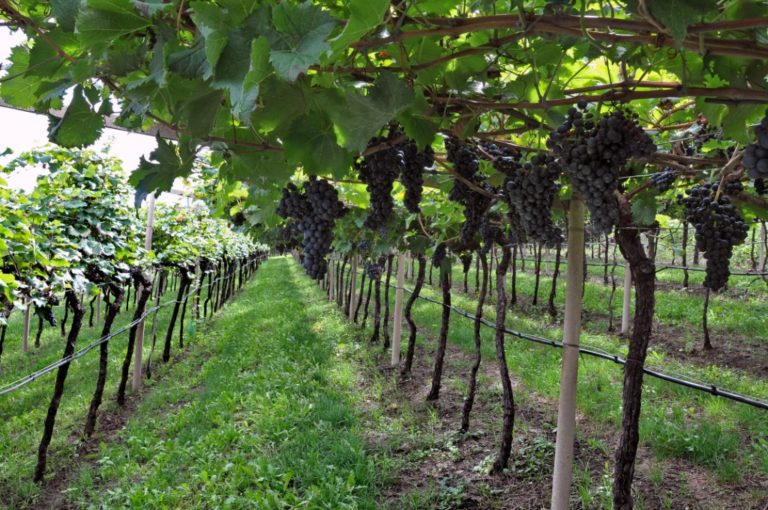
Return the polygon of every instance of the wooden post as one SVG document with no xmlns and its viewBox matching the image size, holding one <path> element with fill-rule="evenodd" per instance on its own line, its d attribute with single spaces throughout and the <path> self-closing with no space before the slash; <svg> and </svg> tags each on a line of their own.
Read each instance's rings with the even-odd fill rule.
<svg viewBox="0 0 768 510">
<path fill-rule="evenodd" d="M 405 268 L 405 257 L 403 253 L 398 253 L 397 258 L 397 273 L 396 275 L 397 285 L 395 297 L 395 305 L 393 319 L 392 349 L 391 356 L 391 366 L 395 366 L 399 365 L 402 327 L 404 290 L 403 292 Z"/>
<path fill-rule="evenodd" d="M 132 387 L 133 391 L 138 391 L 142 385 L 143 340 L 144 340 L 145 321 L 143 318 L 137 326 L 135 343 L 134 358 L 134 370 L 132 376 Z M 148 210 L 147 217 L 147 224 L 145 236 L 145 248 L 148 252 L 151 249 L 154 223 L 155 205 L 155 196 L 152 192 L 148 198 L 147 206 Z M 138 291 L 141 292 L 141 287 Z"/>
<path fill-rule="evenodd" d="M 560 389 L 551 507 L 552 510 L 568 510 L 572 477 L 573 454 L 576 420 L 576 396 L 581 322 L 584 250 L 584 203 L 580 198 L 574 197 L 570 200 L 569 217 L 567 282 L 564 325 L 563 354 Z"/>
<path fill-rule="evenodd" d="M 33 304 L 30 299 L 27 303 L 24 318 L 24 322 L 22 336 L 22 352 L 26 353 L 29 349 L 29 339 L 30 331 L 31 315 Z"/>
<path fill-rule="evenodd" d="M 625 262 L 624 269 L 624 282 L 623 305 L 622 313 L 621 334 L 629 334 L 630 308 L 632 285 L 632 277 L 629 263 Z"/>
<path fill-rule="evenodd" d="M 96 316 L 95 321 L 96 325 L 101 324 L 101 304 L 103 297 L 104 296 L 100 293 L 97 297 L 96 301 L 96 305 L 95 316 Z"/>
<path fill-rule="evenodd" d="M 349 320 L 354 320 L 354 314 L 356 303 L 357 296 L 356 295 L 356 288 L 357 266 L 357 256 L 353 255 L 351 258 L 351 266 L 350 271 L 351 287 L 350 291 L 351 295 L 349 302 L 348 316 Z"/>
<path fill-rule="evenodd" d="M 766 224 L 763 220 L 761 223 L 761 241 L 759 245 L 759 253 L 760 267 L 762 272 L 765 272 L 768 259 L 768 253 L 766 253 L 766 246 L 768 234 L 768 229 L 766 228 Z"/>
</svg>

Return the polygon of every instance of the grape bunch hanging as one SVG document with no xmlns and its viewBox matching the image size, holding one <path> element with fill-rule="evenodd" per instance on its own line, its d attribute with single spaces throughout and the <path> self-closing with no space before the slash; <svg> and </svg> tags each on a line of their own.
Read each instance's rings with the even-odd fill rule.
<svg viewBox="0 0 768 510">
<path fill-rule="evenodd" d="M 678 175 L 673 169 L 669 168 L 665 168 L 662 172 L 656 173 L 651 176 L 651 181 L 652 185 L 657 191 L 661 193 L 665 192 L 670 189 L 672 185 L 677 179 Z"/>
<path fill-rule="evenodd" d="M 321 279 L 325 274 L 328 268 L 326 257 L 330 251 L 333 240 L 333 230 L 335 219 L 340 217 L 347 211 L 338 198 L 338 192 L 332 185 L 325 180 L 311 176 L 309 181 L 305 184 L 303 192 L 291 183 L 283 189 L 283 195 L 278 205 L 277 214 L 284 218 L 292 218 L 298 221 L 298 228 L 303 234 L 303 265 L 308 275 L 314 279 Z"/>
<path fill-rule="evenodd" d="M 735 182 L 727 185 L 718 196 L 718 184 L 704 184 L 688 189 L 686 197 L 679 196 L 678 200 L 685 206 L 685 220 L 694 225 L 696 245 L 706 258 L 706 275 L 703 286 L 715 291 L 720 290 L 727 282 L 730 274 L 729 262 L 733 252 L 733 246 L 743 243 L 747 236 L 748 228 L 736 207 L 732 204 L 728 194 L 741 192 L 741 183 Z"/>
<path fill-rule="evenodd" d="M 553 157 L 545 154 L 537 154 L 516 172 L 511 173 L 506 183 L 506 191 L 508 195 L 508 202 L 518 217 L 520 226 L 528 237 L 549 246 L 553 246 L 562 241 L 562 234 L 560 228 L 555 225 L 551 216 L 552 203 L 559 190 L 558 180 L 560 169 Z"/>
<path fill-rule="evenodd" d="M 464 180 L 455 179 L 449 194 L 449 199 L 464 206 L 464 223 L 461 228 L 459 243 L 462 247 L 471 247 L 474 243 L 475 237 L 481 226 L 483 217 L 491 204 L 490 187 L 484 182 L 484 178 L 478 173 L 479 167 L 479 158 L 477 150 L 471 145 L 461 142 L 456 138 L 452 137 L 445 140 L 445 144 L 448 161 L 452 163 L 455 170 Z M 470 187 L 466 182 L 470 182 L 477 188 L 487 191 L 489 193 L 482 193 Z"/>
<path fill-rule="evenodd" d="M 499 147 L 494 144 L 489 144 L 482 147 L 492 158 L 492 164 L 496 170 L 506 176 L 502 190 L 498 190 L 508 206 L 509 237 L 508 242 L 512 244 L 526 243 L 526 236 L 519 210 L 511 201 L 509 193 L 503 191 L 509 189 L 512 182 L 517 180 L 522 169 L 522 165 L 520 161 L 522 156 L 520 152 L 503 146 Z M 497 233 L 492 234 L 490 228 L 497 221 L 484 219 L 483 228 L 487 232 L 481 234 L 486 252 L 494 242 L 500 244 L 503 237 L 503 231 L 499 229 Z M 497 241 L 490 241 L 496 236 Z"/>
<path fill-rule="evenodd" d="M 376 281 L 380 278 L 382 273 L 382 269 L 381 265 L 376 262 L 366 261 L 364 265 L 364 270 L 367 277 L 372 281 Z"/>
<path fill-rule="evenodd" d="M 400 180 L 405 188 L 404 204 L 407 210 L 413 213 L 420 212 L 419 204 L 423 193 L 423 173 L 425 168 L 433 167 L 434 161 L 434 152 L 431 146 L 427 146 L 425 150 L 420 151 L 416 142 L 411 139 L 397 146 L 398 150 L 403 153 L 404 164 L 401 170 Z"/>
<path fill-rule="evenodd" d="M 618 205 L 612 193 L 617 189 L 619 172 L 630 158 L 648 156 L 656 150 L 651 138 L 639 127 L 635 116 L 620 108 L 596 118 L 594 114 L 586 111 L 587 106 L 585 102 L 581 102 L 578 108 L 571 108 L 564 123 L 550 135 L 547 144 L 554 152 L 564 170 L 571 180 L 572 185 L 585 200 L 590 212 L 593 232 L 606 234 L 618 221 Z"/>
<path fill-rule="evenodd" d="M 403 152 L 394 146 L 390 146 L 365 155 L 356 165 L 360 179 L 365 184 L 370 197 L 370 211 L 364 223 L 365 227 L 372 230 L 377 230 L 385 226 L 391 217 L 394 209 L 394 202 L 392 196 L 393 183 L 401 173 L 406 164 Z M 377 137 L 370 140 L 368 148 L 390 143 L 393 135 L 386 138 Z"/>
<path fill-rule="evenodd" d="M 746 147 L 743 159 L 743 163 L 747 170 L 749 177 L 754 180 L 756 192 L 761 195 L 766 192 L 766 186 L 765 182 L 768 178 L 768 111 L 759 124 L 755 129 L 757 137 L 757 143 L 750 144 Z"/>
</svg>

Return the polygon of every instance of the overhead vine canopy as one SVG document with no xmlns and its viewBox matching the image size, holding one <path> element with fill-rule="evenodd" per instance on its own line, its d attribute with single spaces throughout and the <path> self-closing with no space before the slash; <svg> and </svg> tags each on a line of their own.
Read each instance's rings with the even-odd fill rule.
<svg viewBox="0 0 768 510">
<path fill-rule="evenodd" d="M 0 85 L 0 98 L 8 105 L 45 112 L 63 108 L 63 115 L 50 118 L 49 139 L 63 146 L 85 146 L 96 140 L 107 122 L 139 131 L 159 127 L 160 135 L 178 140 L 178 145 L 161 140 L 149 160 L 143 160 L 132 177 L 140 193 L 169 188 L 174 178 L 190 173 L 195 153 L 207 145 L 223 163 L 222 174 L 265 189 L 285 181 L 298 166 L 311 173 L 345 176 L 356 158 L 381 128 L 394 120 L 422 147 L 431 144 L 438 132 L 499 139 L 528 147 L 542 147 L 546 134 L 562 122 L 569 107 L 583 100 L 630 102 L 645 126 L 665 133 L 705 116 L 709 123 L 723 127 L 728 138 L 747 143 L 750 125 L 758 120 L 768 99 L 768 4 L 750 0 L 650 0 L 581 2 L 543 1 L 508 2 L 431 0 L 391 2 L 384 0 L 258 2 L 250 0 L 187 1 L 75 0 L 0 0 L 0 12 L 8 24 L 24 31 L 28 40 L 12 50 L 11 65 Z M 265 204 L 275 201 L 271 193 L 256 196 Z"/>
</svg>

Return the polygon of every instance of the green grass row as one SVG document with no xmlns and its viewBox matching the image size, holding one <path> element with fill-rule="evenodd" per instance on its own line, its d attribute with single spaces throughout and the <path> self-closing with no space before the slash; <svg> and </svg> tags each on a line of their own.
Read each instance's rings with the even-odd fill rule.
<svg viewBox="0 0 768 510">
<path fill-rule="evenodd" d="M 358 349 L 355 333 L 303 274 L 301 267 L 276 257 L 265 263 L 254 279 L 195 340 L 188 356 L 172 367 L 142 403 L 115 440 L 102 445 L 93 464 L 85 467 L 67 491 L 70 504 L 83 508 L 241 508 L 282 509 L 286 508 L 333 509 L 376 508 L 377 485 L 386 475 L 365 452 L 358 410 L 362 396 L 358 390 L 358 368 L 351 355 Z"/>
</svg>

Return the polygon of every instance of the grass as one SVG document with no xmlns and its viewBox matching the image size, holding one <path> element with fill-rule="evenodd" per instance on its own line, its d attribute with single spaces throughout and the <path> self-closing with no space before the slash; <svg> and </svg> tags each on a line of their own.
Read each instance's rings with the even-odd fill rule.
<svg viewBox="0 0 768 510">
<path fill-rule="evenodd" d="M 178 363 L 140 406 L 116 441 L 101 446 L 94 465 L 82 470 L 78 479 L 67 491 L 71 502 L 80 507 L 190 508 L 375 508 L 376 474 L 374 459 L 365 454 L 357 411 L 356 369 L 349 354 L 355 350 L 354 335 L 328 302 L 318 298 L 316 287 L 300 274 L 300 268 L 280 259 L 272 259 L 260 269 L 254 281 L 234 302 L 228 305 L 184 361 Z"/>
</svg>

